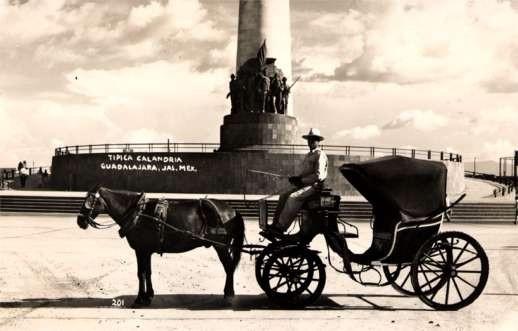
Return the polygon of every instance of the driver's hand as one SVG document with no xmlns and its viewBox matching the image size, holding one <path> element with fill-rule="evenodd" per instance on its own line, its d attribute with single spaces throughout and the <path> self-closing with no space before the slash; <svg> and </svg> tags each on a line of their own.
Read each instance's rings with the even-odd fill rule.
<svg viewBox="0 0 518 331">
<path fill-rule="evenodd" d="M 302 186 L 302 178 L 299 176 L 292 176 L 288 178 L 289 182 L 295 186 Z"/>
</svg>

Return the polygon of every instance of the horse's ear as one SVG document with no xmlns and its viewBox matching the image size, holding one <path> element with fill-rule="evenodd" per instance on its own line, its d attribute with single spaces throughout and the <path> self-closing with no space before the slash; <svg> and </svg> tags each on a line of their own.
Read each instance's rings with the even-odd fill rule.
<svg viewBox="0 0 518 331">
<path fill-rule="evenodd" d="M 96 192 L 100 189 L 101 185 L 100 184 L 96 184 L 96 185 L 92 187 L 89 191 L 90 192 Z"/>
</svg>

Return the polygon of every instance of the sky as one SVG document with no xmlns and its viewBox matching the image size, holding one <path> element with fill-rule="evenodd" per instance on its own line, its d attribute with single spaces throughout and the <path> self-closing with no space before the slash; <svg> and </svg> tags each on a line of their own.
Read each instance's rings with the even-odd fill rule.
<svg viewBox="0 0 518 331">
<path fill-rule="evenodd" d="M 230 102 L 226 97 L 229 76 L 235 69 L 239 0 L 0 0 L 0 166 L 15 166 L 20 159 L 40 165 L 50 165 L 54 148 L 65 145 L 144 142 L 219 142 L 219 127 L 230 110 Z M 302 77 L 293 90 L 294 112 L 303 134 L 311 127 L 320 128 L 327 144 L 428 149 L 461 153 L 465 160 L 487 160 L 512 155 L 518 144 L 518 1 L 488 0 L 390 0 L 291 0 L 291 20 L 293 77 Z"/>
</svg>

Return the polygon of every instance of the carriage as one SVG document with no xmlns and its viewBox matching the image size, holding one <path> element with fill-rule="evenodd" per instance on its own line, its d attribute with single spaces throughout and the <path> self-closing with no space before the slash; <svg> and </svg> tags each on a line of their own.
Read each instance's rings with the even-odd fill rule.
<svg viewBox="0 0 518 331">
<path fill-rule="evenodd" d="M 322 293 L 326 280 L 326 268 L 317 251 L 310 249 L 310 242 L 320 233 L 324 236 L 329 248 L 342 258 L 341 267 L 334 266 L 328 254 L 329 264 L 337 271 L 348 275 L 352 280 L 365 285 L 385 286 L 390 285 L 403 294 L 417 296 L 426 304 L 437 310 L 457 310 L 470 304 L 480 295 L 487 282 L 489 267 L 488 259 L 481 245 L 469 235 L 461 232 L 440 232 L 445 213 L 463 199 L 464 195 L 448 206 L 446 200 L 446 185 L 447 169 L 443 163 L 396 156 L 390 156 L 362 162 L 345 164 L 339 169 L 344 177 L 371 203 L 373 210 L 372 230 L 373 235 L 370 247 L 361 254 L 354 253 L 347 247 L 347 239 L 358 238 L 358 229 L 340 216 L 340 196 L 334 195 L 328 190 L 324 190 L 307 202 L 300 218 L 300 232 L 278 238 L 268 231 L 268 206 L 264 199 L 259 202 L 259 225 L 262 230 L 261 234 L 270 243 L 264 247 L 250 252 L 256 255 L 256 278 L 260 286 L 271 300 L 284 307 L 303 307 L 314 303 Z M 364 280 L 366 273 L 374 273 L 380 277 L 375 282 Z"/>
<path fill-rule="evenodd" d="M 130 246 L 135 250 L 137 258 L 139 290 L 133 306 L 138 307 L 150 305 L 154 295 L 151 279 L 151 254 L 156 253 L 179 253 L 203 246 L 214 246 L 226 273 L 224 293 L 226 298 L 234 297 L 233 276 L 242 252 L 255 255 L 255 274 L 258 284 L 272 301 L 283 307 L 305 307 L 315 302 L 324 290 L 326 279 L 326 268 L 319 255 L 310 245 L 316 236 L 323 235 L 327 244 L 329 266 L 363 285 L 385 286 L 390 285 L 403 294 L 418 296 L 424 303 L 438 310 L 455 310 L 469 305 L 481 294 L 487 282 L 489 267 L 488 259 L 481 245 L 469 235 L 461 232 L 439 232 L 445 213 L 459 202 L 464 195 L 448 206 L 446 196 L 447 169 L 443 163 L 396 156 L 390 156 L 362 162 L 345 164 L 340 168 L 341 174 L 372 204 L 372 243 L 365 252 L 358 254 L 349 249 L 347 240 L 358 238 L 358 228 L 341 217 L 340 196 L 324 188 L 307 202 L 300 218 L 300 229 L 297 233 L 280 236 L 269 231 L 268 206 L 265 199 L 259 201 L 259 226 L 267 244 L 244 244 L 244 224 L 242 216 L 222 200 L 203 199 L 169 203 L 166 199 L 147 199 L 144 193 L 112 190 L 98 186 L 89 191 L 77 218 L 78 227 L 106 228 L 119 224 L 121 237 L 126 237 Z M 114 224 L 101 224 L 94 220 L 101 213 L 106 213 L 114 220 Z M 337 254 L 341 260 L 337 265 L 330 257 L 330 250 Z M 372 273 L 378 277 L 374 281 L 370 280 Z"/>
</svg>

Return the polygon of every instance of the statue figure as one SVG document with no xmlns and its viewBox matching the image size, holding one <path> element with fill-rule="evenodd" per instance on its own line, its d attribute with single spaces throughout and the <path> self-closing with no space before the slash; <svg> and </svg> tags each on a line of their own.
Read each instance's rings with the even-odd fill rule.
<svg viewBox="0 0 518 331">
<path fill-rule="evenodd" d="M 241 107 L 239 100 L 240 89 L 238 80 L 236 80 L 235 74 L 231 74 L 230 78 L 231 78 L 230 82 L 229 83 L 229 91 L 227 95 L 226 96 L 227 100 L 230 96 L 231 100 L 231 113 L 235 113 L 239 111 Z"/>
<path fill-rule="evenodd" d="M 281 90 L 282 90 L 281 94 L 282 102 L 281 101 L 282 107 L 282 112 L 280 113 L 284 114 L 287 112 L 288 106 L 288 102 L 291 86 L 288 86 L 287 83 L 287 78 L 285 77 L 282 78 Z"/>
<path fill-rule="evenodd" d="M 246 81 L 240 77 L 237 81 L 238 89 L 239 110 L 240 114 L 247 111 L 247 104 L 246 106 L 247 100 L 247 90 Z"/>
<path fill-rule="evenodd" d="M 267 99 L 268 93 L 270 89 L 270 79 L 268 78 L 266 68 L 264 68 L 257 76 L 256 86 L 257 96 L 259 103 L 259 112 L 263 114 L 266 110 Z"/>
<path fill-rule="evenodd" d="M 248 102 L 246 106 L 247 107 L 246 111 L 249 112 L 254 112 L 256 109 L 255 100 L 256 100 L 255 96 L 256 90 L 256 75 L 250 75 L 247 80 L 246 83 L 246 88 L 247 98 Z"/>
<path fill-rule="evenodd" d="M 229 84 L 230 92 L 228 96 L 232 97 L 237 96 L 232 101 L 232 109 L 231 113 L 242 112 L 255 112 L 262 113 L 266 112 L 273 113 L 283 113 L 284 94 L 282 90 L 284 74 L 275 64 L 276 58 L 265 57 L 265 44 L 264 42 L 256 57 L 249 59 L 239 67 L 235 76 Z M 286 85 L 285 79 L 283 84 Z"/>
<path fill-rule="evenodd" d="M 280 101 L 281 99 L 281 82 L 277 73 L 275 73 L 271 81 L 270 87 L 269 100 L 269 106 L 271 110 L 272 113 L 281 113 Z"/>
</svg>

